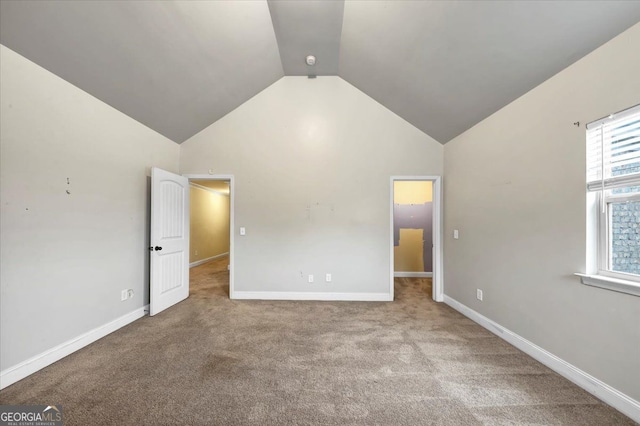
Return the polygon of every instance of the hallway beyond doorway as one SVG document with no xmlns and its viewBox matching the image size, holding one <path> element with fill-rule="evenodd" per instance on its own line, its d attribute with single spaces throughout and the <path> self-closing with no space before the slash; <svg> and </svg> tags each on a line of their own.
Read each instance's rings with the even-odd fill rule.
<svg viewBox="0 0 640 426">
<path fill-rule="evenodd" d="M 217 296 L 229 297 L 229 272 L 228 268 L 229 262 L 229 256 L 227 255 L 194 267 L 190 269 L 190 297 L 201 298 L 209 298 Z"/>
</svg>

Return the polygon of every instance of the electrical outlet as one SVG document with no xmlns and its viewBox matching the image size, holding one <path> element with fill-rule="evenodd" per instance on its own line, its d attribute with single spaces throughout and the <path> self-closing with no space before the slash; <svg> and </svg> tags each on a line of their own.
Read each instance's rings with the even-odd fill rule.
<svg viewBox="0 0 640 426">
<path fill-rule="evenodd" d="M 313 283 L 314 281 L 314 277 L 313 275 L 309 275 L 308 277 L 308 281 L 309 283 Z"/>
<path fill-rule="evenodd" d="M 127 299 L 133 298 L 134 294 L 134 290 L 132 289 L 128 289 L 127 292 Z"/>
<path fill-rule="evenodd" d="M 459 239 L 459 230 L 455 229 L 454 228 L 453 234 L 453 238 L 455 239 Z"/>
<path fill-rule="evenodd" d="M 121 301 L 123 301 L 127 300 L 128 296 L 128 290 L 122 290 L 121 293 Z"/>
<path fill-rule="evenodd" d="M 326 276 L 326 282 L 330 282 L 332 281 L 332 277 L 331 273 L 327 273 Z"/>
<path fill-rule="evenodd" d="M 195 253 L 194 253 L 196 257 L 198 254 L 198 250 L 195 250 Z"/>
<path fill-rule="evenodd" d="M 482 301 L 483 299 L 483 291 L 481 289 L 477 289 L 477 293 L 476 296 L 479 301 Z"/>
</svg>

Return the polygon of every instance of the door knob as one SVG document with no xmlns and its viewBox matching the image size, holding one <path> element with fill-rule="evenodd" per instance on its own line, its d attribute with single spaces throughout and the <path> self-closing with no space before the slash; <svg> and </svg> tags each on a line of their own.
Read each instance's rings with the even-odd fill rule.
<svg viewBox="0 0 640 426">
<path fill-rule="evenodd" d="M 157 251 L 163 250 L 162 249 L 162 247 L 156 246 L 155 246 L 154 250 Z"/>
</svg>

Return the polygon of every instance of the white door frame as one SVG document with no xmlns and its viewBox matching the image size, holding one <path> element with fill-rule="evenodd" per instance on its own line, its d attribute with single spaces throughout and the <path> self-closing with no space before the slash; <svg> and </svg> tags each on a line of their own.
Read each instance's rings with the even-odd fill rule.
<svg viewBox="0 0 640 426">
<path fill-rule="evenodd" d="M 444 301 L 443 260 L 443 256 L 442 197 L 442 180 L 441 176 L 391 176 L 390 181 L 390 240 L 389 244 L 390 250 L 390 292 L 391 300 L 394 300 L 394 182 L 399 181 L 429 181 L 433 182 L 433 275 L 432 297 L 434 301 L 440 302 Z"/>
<path fill-rule="evenodd" d="M 235 232 L 235 216 L 234 212 L 235 198 L 235 190 L 234 175 L 216 174 L 184 174 L 182 175 L 190 180 L 188 181 L 197 180 L 229 181 L 229 187 L 230 191 L 229 195 L 230 199 L 230 232 L 229 239 L 230 237 L 229 258 L 229 291 L 230 299 L 235 299 L 234 280 L 235 262 L 234 258 L 235 246 L 234 240 Z"/>
</svg>

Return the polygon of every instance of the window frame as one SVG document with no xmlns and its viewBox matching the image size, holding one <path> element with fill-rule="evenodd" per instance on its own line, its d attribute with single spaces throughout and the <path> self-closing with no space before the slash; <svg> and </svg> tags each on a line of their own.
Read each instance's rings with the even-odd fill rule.
<svg viewBox="0 0 640 426">
<path fill-rule="evenodd" d="M 611 189 L 607 189 L 604 194 L 600 191 L 596 191 L 597 207 L 601 206 L 604 202 L 605 208 L 598 208 L 599 212 L 597 224 L 598 242 L 597 274 L 614 278 L 637 282 L 640 286 L 640 274 L 627 273 L 619 271 L 612 270 L 612 231 L 611 227 L 612 221 L 612 213 L 611 204 L 616 203 L 634 201 L 640 202 L 640 192 L 632 193 L 632 195 L 624 194 L 614 194 L 608 195 L 605 193 Z M 627 186 L 640 186 L 640 175 L 638 173 L 637 182 L 632 181 Z"/>
<path fill-rule="evenodd" d="M 606 161 L 601 157 L 607 154 L 610 146 L 603 145 L 594 158 L 587 154 L 587 166 L 588 174 L 586 191 L 587 199 L 587 268 L 586 273 L 577 273 L 583 284 L 589 285 L 634 295 L 640 296 L 640 274 L 622 272 L 613 270 L 612 219 L 613 204 L 625 202 L 640 202 L 640 191 L 627 193 L 612 194 L 613 189 L 640 186 L 640 172 L 616 176 L 609 176 L 605 174 L 605 168 L 610 167 L 609 156 Z M 586 135 L 588 153 L 591 148 L 589 130 L 600 128 L 608 122 L 616 120 L 619 115 L 625 116 L 628 111 L 636 115 L 640 105 L 636 105 L 624 111 L 596 121 L 587 125 L 587 131 Z M 593 169 L 593 159 L 601 161 L 600 180 L 590 179 L 589 174 Z"/>
</svg>

